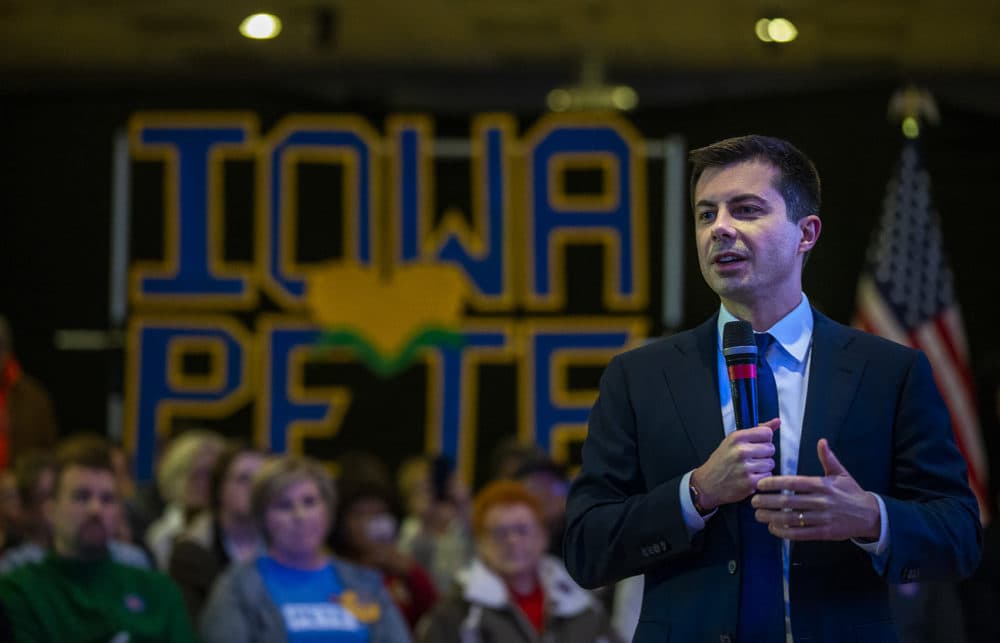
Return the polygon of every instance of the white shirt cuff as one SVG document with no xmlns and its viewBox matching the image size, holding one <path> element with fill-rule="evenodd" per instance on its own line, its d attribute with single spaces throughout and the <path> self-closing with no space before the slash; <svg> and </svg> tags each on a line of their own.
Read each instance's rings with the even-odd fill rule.
<svg viewBox="0 0 1000 643">
<path fill-rule="evenodd" d="M 701 516 L 695 507 L 690 496 L 690 481 L 693 471 L 690 471 L 681 478 L 679 491 L 682 514 L 687 530 L 689 539 L 706 527 L 705 526 L 706 520 L 716 514 L 717 508 L 705 516 Z"/>
<path fill-rule="evenodd" d="M 874 555 L 881 555 L 887 551 L 889 544 L 889 530 L 886 507 L 882 498 L 877 494 L 872 493 L 879 505 L 880 525 L 880 535 L 878 541 L 874 542 L 862 542 L 856 539 L 852 539 L 853 542 L 865 551 Z"/>
</svg>

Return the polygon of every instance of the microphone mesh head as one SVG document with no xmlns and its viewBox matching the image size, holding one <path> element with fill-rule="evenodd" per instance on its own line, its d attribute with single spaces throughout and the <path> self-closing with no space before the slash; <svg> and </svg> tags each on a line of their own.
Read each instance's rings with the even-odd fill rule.
<svg viewBox="0 0 1000 643">
<path fill-rule="evenodd" d="M 747 321 L 738 320 L 736 321 L 728 322 L 724 325 L 723 334 L 723 349 L 735 347 L 753 347 L 756 354 L 756 344 L 751 323 Z"/>
</svg>

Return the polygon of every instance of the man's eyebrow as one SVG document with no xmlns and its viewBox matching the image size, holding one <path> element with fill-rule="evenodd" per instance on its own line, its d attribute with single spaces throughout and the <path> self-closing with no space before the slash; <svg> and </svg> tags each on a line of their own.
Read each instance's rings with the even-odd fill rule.
<svg viewBox="0 0 1000 643">
<path fill-rule="evenodd" d="M 757 201 L 762 203 L 766 203 L 767 199 L 757 194 L 751 193 L 743 193 L 733 197 L 728 200 L 731 202 L 737 202 L 750 200 Z"/>
<path fill-rule="evenodd" d="M 725 200 L 730 203 L 746 201 L 754 201 L 762 203 L 767 203 L 766 199 L 757 194 L 751 193 L 740 193 Z M 706 199 L 701 199 L 696 202 L 695 207 L 699 207 L 703 206 L 710 207 L 717 205 L 717 201 Z"/>
</svg>

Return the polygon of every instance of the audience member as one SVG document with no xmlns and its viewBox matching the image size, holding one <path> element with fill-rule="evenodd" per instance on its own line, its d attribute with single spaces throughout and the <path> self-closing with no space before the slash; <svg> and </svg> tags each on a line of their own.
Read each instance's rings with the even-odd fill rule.
<svg viewBox="0 0 1000 643">
<path fill-rule="evenodd" d="M 0 600 L 14 641 L 35 643 L 77 641 L 132 641 L 180 643 L 195 640 L 179 591 L 167 578 L 158 573 L 120 564 L 110 558 L 108 544 L 118 513 L 118 500 L 108 444 L 94 436 L 81 436 L 64 442 L 57 453 L 53 498 L 47 505 L 48 518 L 52 526 L 53 548 L 42 561 L 26 565 L 0 578 Z"/>
<path fill-rule="evenodd" d="M 0 315 L 0 471 L 13 463 L 19 454 L 33 447 L 46 448 L 53 446 L 57 439 L 58 432 L 54 407 L 49 395 L 39 382 L 23 371 L 14 354 L 13 339 L 10 328 L 5 318 Z"/>
<path fill-rule="evenodd" d="M 513 478 L 523 483 L 530 492 L 538 498 L 543 511 L 543 520 L 548 536 L 549 545 L 548 553 L 561 558 L 563 534 L 565 528 L 566 502 L 569 486 L 569 481 L 563 468 L 546 455 L 535 455 L 523 460 L 514 473 Z"/>
<path fill-rule="evenodd" d="M 244 445 L 231 444 L 223 451 L 211 472 L 210 495 L 210 509 L 198 515 L 174 542 L 169 564 L 169 574 L 180 588 L 192 619 L 196 621 L 216 579 L 232 563 L 240 563 L 254 558 L 265 551 L 262 537 L 251 508 L 250 495 L 253 478 L 266 460 L 263 454 Z"/>
<path fill-rule="evenodd" d="M 209 506 L 209 478 L 211 470 L 224 444 L 223 438 L 213 432 L 201 430 L 190 430 L 179 435 L 168 444 L 159 463 L 156 476 L 159 492 L 167 504 L 163 515 L 152 524 L 146 533 L 146 544 L 153 555 L 158 568 L 166 570 L 169 564 L 170 552 L 174 541 L 194 516 Z"/>
<path fill-rule="evenodd" d="M 438 593 L 446 593 L 453 582 L 455 573 L 468 564 L 473 554 L 473 546 L 468 523 L 468 490 L 447 458 L 422 456 L 406 461 L 400 469 L 398 484 L 406 503 L 408 514 L 400 528 L 399 545 L 401 550 L 410 555 L 430 573 Z"/>
<path fill-rule="evenodd" d="M 53 527 L 47 514 L 53 498 L 57 465 L 55 457 L 47 451 L 31 450 L 19 456 L 14 468 L 17 490 L 23 510 L 20 515 L 18 532 L 20 537 L 19 544 L 6 550 L 0 560 L 0 574 L 7 573 L 27 564 L 42 561 L 52 547 Z M 108 550 L 112 560 L 121 564 L 147 569 L 151 569 L 151 562 L 144 550 L 126 541 L 116 539 L 115 535 L 121 522 L 120 502 L 116 502 L 118 508 L 111 520 L 113 529 L 108 541 Z"/>
<path fill-rule="evenodd" d="M 148 524 L 140 531 L 135 530 L 133 518 L 130 514 L 129 507 L 134 505 L 137 494 L 137 486 L 133 476 L 129 457 L 121 445 L 113 444 L 111 448 L 112 461 L 120 502 L 120 509 L 123 518 L 119 521 L 115 536 L 119 541 L 130 542 L 144 546 L 143 537 Z"/>
<path fill-rule="evenodd" d="M 437 600 L 437 592 L 427 572 L 410 556 L 402 552 L 396 543 L 399 520 L 395 499 L 390 489 L 375 480 L 350 481 L 341 476 L 338 482 L 339 497 L 338 508 L 331 541 L 335 553 L 352 562 L 378 569 L 382 574 L 387 589 L 412 629 Z"/>
<path fill-rule="evenodd" d="M 16 477 L 13 471 L 7 470 L 0 470 L 0 552 L 18 544 L 21 539 L 20 528 L 22 508 L 17 488 Z"/>
<path fill-rule="evenodd" d="M 548 457 L 547 453 L 538 445 L 530 443 L 525 443 L 515 434 L 499 442 L 491 454 L 491 480 L 513 479 L 517 471 L 525 462 L 535 459 Z"/>
<path fill-rule="evenodd" d="M 336 505 L 332 481 L 320 464 L 306 458 L 285 455 L 264 465 L 255 480 L 251 496 L 254 515 L 260 523 L 267 545 L 267 555 L 229 568 L 217 581 L 202 615 L 201 634 L 205 643 L 238 643 L 319 640 L 333 642 L 403 643 L 410 640 L 406 624 L 385 588 L 378 572 L 333 557 L 325 547 Z"/>
<path fill-rule="evenodd" d="M 553 643 L 581 643 L 618 640 L 611 628 L 606 614 L 590 593 L 579 587 L 569 576 L 559 559 L 545 555 L 546 539 L 543 510 L 539 501 L 522 483 L 501 479 L 488 485 L 475 499 L 472 522 L 476 541 L 476 558 L 463 576 L 457 591 L 441 602 L 418 628 L 418 640 L 428 643 L 534 642 L 544 640 Z"/>
<path fill-rule="evenodd" d="M 611 617 L 612 626 L 620 638 L 625 641 L 631 641 L 637 628 L 641 610 L 645 584 L 645 575 L 636 575 L 618 581 L 613 587 Z"/>
</svg>

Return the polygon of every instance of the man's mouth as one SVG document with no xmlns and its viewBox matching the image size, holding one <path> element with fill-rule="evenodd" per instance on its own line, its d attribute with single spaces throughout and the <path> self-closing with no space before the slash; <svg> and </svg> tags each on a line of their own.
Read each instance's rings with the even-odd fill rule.
<svg viewBox="0 0 1000 643">
<path fill-rule="evenodd" d="M 745 261 L 745 257 L 736 253 L 725 252 L 717 255 L 713 258 L 713 263 L 724 265 L 729 265 L 744 261 Z"/>
</svg>

